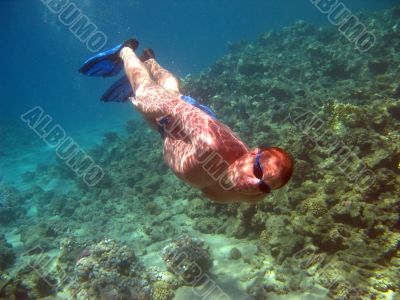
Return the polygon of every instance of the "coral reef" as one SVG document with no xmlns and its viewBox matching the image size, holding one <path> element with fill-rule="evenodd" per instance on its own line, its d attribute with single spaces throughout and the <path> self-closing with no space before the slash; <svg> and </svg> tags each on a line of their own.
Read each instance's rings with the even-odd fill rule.
<svg viewBox="0 0 400 300">
<path fill-rule="evenodd" d="M 212 260 L 208 249 L 202 240 L 185 235 L 175 240 L 163 248 L 162 253 L 163 260 L 166 262 L 170 271 L 177 275 L 181 276 L 188 285 L 193 285 L 199 283 L 198 281 L 202 279 L 204 274 L 208 272 L 212 265 Z"/>
<path fill-rule="evenodd" d="M 8 225 L 23 217 L 26 212 L 23 206 L 23 200 L 20 195 L 19 191 L 15 188 L 5 183 L 0 181 L 0 225 Z"/>
<path fill-rule="evenodd" d="M 239 259 L 243 256 L 242 255 L 239 249 L 234 247 L 233 249 L 232 247 L 229 253 L 229 258 L 235 260 Z"/>
<path fill-rule="evenodd" d="M 273 299 L 277 296 L 302 295 L 304 299 L 372 299 L 399 298 L 400 236 L 400 142 L 399 27 L 400 8 L 358 15 L 361 21 L 377 35 L 376 44 L 367 53 L 360 53 L 335 28 L 313 26 L 300 21 L 279 31 L 262 34 L 255 42 L 242 42 L 230 45 L 230 52 L 197 77 L 191 76 L 182 79 L 182 91 L 213 107 L 223 122 L 235 130 L 250 147 L 273 144 L 289 150 L 296 162 L 294 177 L 288 186 L 273 193 L 256 205 L 238 204 L 217 205 L 208 201 L 199 192 L 180 181 L 160 162 L 162 158 L 161 141 L 158 135 L 149 129 L 144 121 L 135 119 L 126 124 L 126 136 L 108 131 L 102 141 L 88 153 L 104 169 L 106 176 L 97 186 L 89 187 L 60 159 L 54 164 L 39 164 L 34 172 L 26 172 L 21 180 L 30 185 L 24 191 L 0 181 L 0 268 L 14 271 L 0 274 L 0 299 L 37 299 L 67 293 L 67 299 L 172 299 L 180 287 L 201 283 L 201 275 L 207 272 L 228 282 L 235 282 L 234 291 L 243 289 L 253 299 Z M 38 275 L 31 262 L 43 255 L 56 260 L 42 276 Z M 12 263 L 19 246 L 29 252 L 16 259 L 27 260 L 25 264 Z M 10 247 L 3 237 L 5 233 L 12 235 L 17 246 Z M 224 248 L 214 241 L 223 237 L 230 241 Z M 0 148 L 0 154 L 15 155 L 14 150 Z M 240 243 L 253 246 L 254 251 L 245 251 Z M 15 143 L 3 130 L 0 137 Z M 57 188 L 46 186 L 48 182 L 58 183 Z M 237 268 L 222 270 L 227 265 L 233 265 Z M 160 250 L 165 264 L 158 258 Z"/>
<path fill-rule="evenodd" d="M 104 239 L 98 243 L 88 247 L 85 254 L 78 256 L 69 288 L 71 289 L 75 299 L 150 299 L 151 287 L 146 278 L 143 266 L 138 261 L 132 250 L 127 247 L 109 239 Z"/>
<path fill-rule="evenodd" d="M 5 235 L 0 235 L 0 271 L 4 270 L 12 265 L 15 261 L 15 255 L 11 245 L 7 242 L 4 236 Z"/>
<path fill-rule="evenodd" d="M 153 287 L 152 296 L 154 300 L 168 300 L 173 298 L 174 294 L 174 292 L 170 285 L 164 281 L 156 281 L 153 285 Z"/>
<path fill-rule="evenodd" d="M 47 269 L 49 266 L 42 263 L 47 261 L 48 257 L 42 253 L 40 256 L 30 258 L 28 262 L 18 269 L 15 275 L 13 276 L 4 273 L 0 275 L 0 298 L 3 299 L 3 298 L 12 300 L 27 299 L 42 299 L 53 296 L 56 294 L 58 282 L 55 276 Z"/>
<path fill-rule="evenodd" d="M 369 275 L 384 268 L 382 282 L 389 282 L 398 273 L 390 261 L 399 256 L 398 234 L 400 229 L 399 213 L 400 173 L 398 165 L 400 152 L 399 135 L 399 102 L 398 85 L 399 71 L 395 67 L 400 61 L 397 49 L 400 37 L 392 28 L 392 23 L 399 15 L 399 7 L 380 13 L 359 16 L 377 35 L 377 43 L 369 52 L 360 54 L 332 28 L 319 28 L 300 22 L 281 31 L 265 33 L 254 43 L 242 43 L 232 46 L 232 51 L 199 77 L 186 77 L 185 90 L 214 108 L 223 121 L 235 129 L 252 147 L 271 142 L 291 151 L 296 161 L 295 175 L 284 195 L 280 192 L 258 204 L 256 210 L 244 205 L 229 208 L 226 212 L 228 226 L 224 227 L 225 234 L 242 238 L 258 232 L 260 253 L 271 254 L 282 267 L 292 265 L 292 270 L 302 271 L 292 257 L 304 247 L 313 246 L 320 255 L 325 254 L 330 261 L 337 261 L 329 265 L 334 274 L 341 274 L 341 282 L 357 287 L 357 292 L 362 299 L 380 293 L 370 282 Z M 302 289 L 298 283 L 305 280 L 288 271 L 281 279 L 292 278 L 292 286 L 277 285 L 266 290 L 261 285 L 268 285 L 267 280 L 262 280 L 250 289 L 262 299 L 269 292 L 285 293 Z M 359 180 L 367 168 L 373 175 L 371 181 L 363 186 Z M 359 271 L 359 276 L 350 275 L 347 271 L 350 265 Z M 394 284 L 388 290 L 398 293 L 398 285 Z M 318 283 L 328 288 L 327 281 Z"/>
</svg>

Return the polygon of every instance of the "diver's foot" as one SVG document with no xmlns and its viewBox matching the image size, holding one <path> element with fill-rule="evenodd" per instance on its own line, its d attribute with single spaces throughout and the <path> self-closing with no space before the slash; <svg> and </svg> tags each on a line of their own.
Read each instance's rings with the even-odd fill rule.
<svg viewBox="0 0 400 300">
<path fill-rule="evenodd" d="M 155 54 L 153 50 L 154 49 L 149 48 L 145 48 L 143 51 L 142 56 L 141 54 L 140 59 L 143 63 L 144 62 L 148 60 L 153 58 L 153 59 L 155 58 Z"/>
<path fill-rule="evenodd" d="M 138 48 L 139 44 L 138 40 L 137 40 L 133 38 L 131 39 L 129 39 L 123 43 L 124 48 L 125 47 L 129 47 L 130 48 L 134 51 Z"/>
</svg>

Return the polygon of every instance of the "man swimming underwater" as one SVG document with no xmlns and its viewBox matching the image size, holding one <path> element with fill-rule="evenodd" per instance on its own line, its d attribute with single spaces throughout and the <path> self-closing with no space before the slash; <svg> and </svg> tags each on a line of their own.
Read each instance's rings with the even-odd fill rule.
<svg viewBox="0 0 400 300">
<path fill-rule="evenodd" d="M 93 57 L 86 61 L 79 71 L 85 75 L 107 77 L 117 75 L 124 66 L 126 74 L 109 88 L 102 98 L 103 101 L 131 101 L 134 106 L 153 127 L 159 130 L 163 138 L 163 153 L 165 162 L 177 176 L 194 187 L 200 189 L 207 197 L 216 202 L 245 202 L 256 203 L 265 197 L 268 193 L 285 185 L 292 176 L 293 168 L 293 161 L 285 151 L 277 147 L 258 148 L 251 150 L 225 125 L 218 121 L 214 112 L 208 107 L 187 96 L 182 96 L 179 91 L 178 80 L 170 73 L 158 64 L 151 49 L 145 49 L 142 56 L 138 58 L 135 53 L 139 42 L 133 38 L 124 43 Z"/>
</svg>

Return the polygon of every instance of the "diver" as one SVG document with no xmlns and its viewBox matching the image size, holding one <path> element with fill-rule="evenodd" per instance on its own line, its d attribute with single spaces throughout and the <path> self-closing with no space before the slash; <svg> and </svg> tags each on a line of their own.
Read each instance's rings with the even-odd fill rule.
<svg viewBox="0 0 400 300">
<path fill-rule="evenodd" d="M 248 146 L 229 128 L 218 120 L 216 114 L 207 106 L 188 96 L 180 95 L 178 80 L 169 72 L 160 66 L 155 59 L 154 51 L 147 47 L 139 58 L 135 53 L 139 43 L 135 38 L 129 40 L 107 51 L 98 54 L 88 59 L 79 70 L 83 75 L 107 77 L 116 75 L 124 68 L 125 74 L 110 87 L 101 98 L 102 101 L 130 101 L 136 109 L 153 128 L 159 131 L 163 139 L 163 154 L 165 162 L 178 177 L 194 187 L 202 191 L 204 195 L 216 202 L 228 203 L 235 202 L 244 202 L 255 203 L 263 199 L 268 193 L 285 185 L 292 176 L 293 168 L 293 160 L 285 151 L 277 147 L 267 147 L 250 150 Z"/>
</svg>

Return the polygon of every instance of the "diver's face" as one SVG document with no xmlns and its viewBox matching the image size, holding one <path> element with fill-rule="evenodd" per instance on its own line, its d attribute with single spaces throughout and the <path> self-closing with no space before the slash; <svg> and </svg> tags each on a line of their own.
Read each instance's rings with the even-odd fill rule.
<svg viewBox="0 0 400 300">
<path fill-rule="evenodd" d="M 271 182 L 267 182 L 266 179 L 267 179 L 266 177 L 264 181 L 264 176 L 265 164 L 263 160 L 262 154 L 263 154 L 261 150 L 256 153 L 256 155 L 253 164 L 253 175 L 259 180 L 258 184 L 258 188 L 261 192 L 266 193 L 270 193 L 271 191 Z"/>
<path fill-rule="evenodd" d="M 258 187 L 260 180 L 254 176 L 254 163 L 256 155 L 256 151 L 252 151 L 247 153 L 238 159 L 231 167 L 231 171 L 232 179 L 234 183 L 234 189 L 238 192 L 248 195 L 259 195 L 263 193 Z"/>
<path fill-rule="evenodd" d="M 236 161 L 231 170 L 231 174 L 235 183 L 235 190 L 243 194 L 250 195 L 257 195 L 266 194 L 285 185 L 289 180 L 292 175 L 293 167 L 293 162 L 289 155 L 283 150 L 276 147 L 268 147 L 263 150 L 259 149 L 256 149 L 244 155 Z"/>
<path fill-rule="evenodd" d="M 256 156 L 254 163 L 254 176 L 260 179 L 260 189 L 268 191 L 279 188 L 283 186 L 288 182 L 292 175 L 293 169 L 293 162 L 290 156 L 283 150 L 277 147 L 268 147 L 263 150 L 259 150 Z"/>
<path fill-rule="evenodd" d="M 285 185 L 291 176 L 293 168 L 293 164 L 289 155 L 281 149 L 276 147 L 270 147 L 263 150 L 259 149 L 250 152 L 242 157 L 236 162 L 233 170 L 236 181 L 235 189 L 239 192 L 250 195 L 258 195 L 268 193 Z"/>
</svg>

